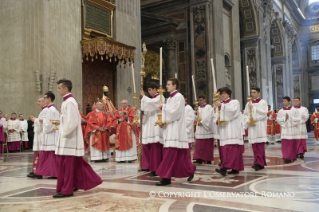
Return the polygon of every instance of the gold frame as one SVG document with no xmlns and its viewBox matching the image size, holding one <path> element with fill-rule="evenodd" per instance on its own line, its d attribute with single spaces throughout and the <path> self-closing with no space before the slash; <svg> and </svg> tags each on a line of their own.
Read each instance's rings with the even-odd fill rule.
<svg viewBox="0 0 319 212">
<path fill-rule="evenodd" d="M 82 8 L 81 12 L 82 18 L 81 17 L 82 27 L 82 39 L 87 40 L 88 38 L 89 40 L 92 35 L 95 37 L 98 36 L 105 36 L 111 39 L 113 39 L 113 31 L 114 33 L 113 26 L 113 20 L 114 10 L 116 7 L 116 5 L 106 1 L 100 0 L 82 0 Z M 85 28 L 84 24 L 85 22 L 84 10 L 85 8 L 85 1 L 93 4 L 103 8 L 111 11 L 111 35 L 92 29 L 88 28 Z"/>
</svg>

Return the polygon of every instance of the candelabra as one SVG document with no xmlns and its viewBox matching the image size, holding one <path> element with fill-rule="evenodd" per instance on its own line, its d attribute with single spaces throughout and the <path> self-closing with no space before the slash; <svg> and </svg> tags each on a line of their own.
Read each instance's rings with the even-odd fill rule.
<svg viewBox="0 0 319 212">
<path fill-rule="evenodd" d="M 252 108 L 249 108 L 249 115 L 250 113 L 249 118 L 249 125 L 256 125 L 256 123 L 254 119 L 253 120 L 252 112 Z M 250 104 L 251 104 L 252 97 L 250 96 L 248 96 L 247 99 Z"/>
</svg>

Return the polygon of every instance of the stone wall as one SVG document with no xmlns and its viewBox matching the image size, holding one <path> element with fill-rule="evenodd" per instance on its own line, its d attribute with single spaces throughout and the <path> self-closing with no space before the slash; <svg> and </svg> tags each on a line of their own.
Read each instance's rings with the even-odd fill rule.
<svg viewBox="0 0 319 212">
<path fill-rule="evenodd" d="M 40 110 L 36 104 L 38 96 L 48 91 L 51 72 L 56 72 L 53 87 L 53 91 L 57 96 L 56 104 L 58 108 L 61 104 L 62 98 L 58 96 L 55 82 L 60 78 L 65 77 L 72 80 L 73 84 L 73 88 L 72 92 L 77 100 L 82 101 L 82 80 L 81 47 L 80 43 L 81 37 L 81 1 L 77 0 L 27 0 L 2 0 L 0 3 L 0 36 L 1 40 L 0 45 L 0 110 L 9 114 L 12 112 L 22 113 L 26 116 L 33 115 L 37 116 Z M 41 86 L 41 91 L 37 91 L 35 84 L 35 70 L 39 71 Z"/>
</svg>

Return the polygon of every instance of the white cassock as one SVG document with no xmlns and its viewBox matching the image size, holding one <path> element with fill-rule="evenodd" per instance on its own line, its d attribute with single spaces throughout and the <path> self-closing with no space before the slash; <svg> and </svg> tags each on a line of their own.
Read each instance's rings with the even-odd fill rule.
<svg viewBox="0 0 319 212">
<path fill-rule="evenodd" d="M 212 109 L 211 105 L 206 104 L 203 106 L 199 106 L 198 110 L 199 112 L 199 116 L 201 120 L 202 125 L 201 126 L 197 125 L 196 128 L 195 138 L 198 139 L 208 139 L 213 138 L 213 129 L 212 124 L 213 120 L 212 119 L 214 112 L 213 107 Z"/>
<path fill-rule="evenodd" d="M 73 156 L 82 156 L 85 154 L 84 149 L 84 145 L 81 124 L 81 117 L 78 111 L 78 104 L 76 100 L 72 97 L 71 97 L 62 102 L 61 109 L 60 124 L 58 141 L 57 142 L 55 152 L 56 155 Z M 63 97 L 69 96 L 68 94 Z"/>
<path fill-rule="evenodd" d="M 301 118 L 298 110 L 292 107 L 290 110 L 286 110 L 282 109 L 278 112 L 277 119 L 278 124 L 281 126 L 281 139 L 285 139 L 290 140 L 297 139 L 299 135 L 299 130 L 300 118 Z M 286 112 L 289 116 L 289 118 L 287 120 L 286 117 Z"/>
<path fill-rule="evenodd" d="M 43 130 L 43 126 L 39 121 L 39 119 L 44 119 L 48 110 L 47 106 L 44 106 L 37 119 L 35 119 L 34 124 L 34 134 L 33 147 L 33 151 L 41 151 L 41 145 L 44 140 Z"/>
<path fill-rule="evenodd" d="M 3 116 L 2 120 L 4 132 L 7 132 L 8 130 L 8 122 L 7 121 Z"/>
<path fill-rule="evenodd" d="M 253 144 L 256 143 L 262 143 L 267 141 L 267 120 L 268 106 L 266 101 L 262 99 L 257 103 L 253 103 L 252 114 L 252 116 L 256 123 L 256 125 L 248 125 L 248 123 L 250 116 L 250 110 L 248 105 L 249 103 L 246 104 L 245 110 L 243 115 L 244 117 L 244 129 L 248 129 L 248 137 L 249 143 Z"/>
<path fill-rule="evenodd" d="M 231 100 L 229 103 L 225 104 L 221 104 L 220 117 L 220 121 L 227 121 L 225 122 L 227 123 L 218 125 L 218 129 L 220 138 L 220 145 L 223 146 L 230 144 L 244 145 L 243 144 L 243 133 L 242 118 L 242 114 L 240 108 L 240 104 L 238 100 Z M 216 122 L 218 118 L 218 114 L 217 112 L 214 116 L 214 121 Z"/>
<path fill-rule="evenodd" d="M 20 129 L 22 132 L 22 141 L 28 141 L 28 135 L 27 131 L 28 127 L 28 124 L 26 120 L 20 120 Z"/>
<path fill-rule="evenodd" d="M 158 115 L 160 111 L 158 107 L 158 105 L 160 101 L 160 96 L 158 95 L 154 98 L 150 98 L 146 96 L 144 96 L 141 100 L 141 110 L 144 111 L 143 120 L 142 141 L 143 145 L 146 144 L 156 143 L 158 142 L 163 143 L 163 139 L 162 130 L 158 125 L 154 126 L 158 118 L 157 115 Z M 165 99 L 162 95 L 162 100 L 164 101 Z"/>
<path fill-rule="evenodd" d="M 54 130 L 55 126 L 49 121 L 52 120 L 58 120 L 60 119 L 59 114 L 59 112 L 54 105 L 55 104 L 52 104 L 48 105 L 47 113 L 43 119 L 43 127 L 44 139 L 41 145 L 41 150 L 46 151 L 55 151 L 56 143 L 58 139 L 59 134 L 59 130 Z"/>
<path fill-rule="evenodd" d="M 187 149 L 189 148 L 187 135 L 186 129 L 185 114 L 185 101 L 183 96 L 179 93 L 178 93 L 172 98 L 168 98 L 166 104 L 163 105 L 162 109 L 163 113 L 162 120 L 165 123 L 167 123 L 167 126 L 163 128 L 163 140 L 164 148 L 166 148 L 170 147 L 175 148 Z"/>
<path fill-rule="evenodd" d="M 8 134 L 8 142 L 12 142 L 21 141 L 20 130 L 20 121 L 18 119 L 14 120 L 9 119 L 8 122 L 8 130 L 13 129 L 14 129 L 14 131 L 9 133 Z"/>
<path fill-rule="evenodd" d="M 217 116 L 218 118 L 218 108 L 214 109 L 213 107 L 213 111 L 211 115 L 212 115 L 211 117 L 212 121 L 211 126 L 213 134 L 213 136 L 214 140 L 218 140 L 220 139 L 218 130 L 218 126 L 216 122 L 215 120 L 214 122 L 214 117 Z"/>
<path fill-rule="evenodd" d="M 299 137 L 296 138 L 298 139 L 306 139 L 308 138 L 307 127 L 306 128 L 306 123 L 309 118 L 309 112 L 307 108 L 301 106 L 300 108 L 294 108 L 299 111 L 300 116 L 299 133 Z"/>
<path fill-rule="evenodd" d="M 196 118 L 195 113 L 193 109 L 190 105 L 187 104 L 185 107 L 185 113 L 186 129 L 188 137 L 188 143 L 192 143 L 195 142 L 194 133 L 194 122 Z"/>
</svg>

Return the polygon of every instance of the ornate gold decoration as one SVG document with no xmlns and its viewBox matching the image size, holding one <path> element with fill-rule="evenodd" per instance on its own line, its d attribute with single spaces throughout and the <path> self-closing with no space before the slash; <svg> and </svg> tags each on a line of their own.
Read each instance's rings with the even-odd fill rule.
<svg viewBox="0 0 319 212">
<path fill-rule="evenodd" d="M 256 125 L 256 123 L 254 119 L 253 120 L 252 112 L 252 108 L 249 108 L 249 115 L 250 113 L 249 121 L 249 125 Z M 250 96 L 248 96 L 247 99 L 250 104 L 251 104 L 252 97 Z"/>
<path fill-rule="evenodd" d="M 163 125 L 164 126 L 168 125 L 166 123 L 162 122 L 162 109 L 161 109 L 159 114 L 156 116 L 158 116 L 158 120 L 156 121 L 155 126 L 159 125 L 159 126 Z M 160 104 L 162 104 L 162 102 L 163 104 L 162 97 L 164 90 L 161 84 L 160 87 L 158 91 L 160 96 Z"/>
<path fill-rule="evenodd" d="M 135 103 L 135 110 L 134 108 L 135 112 L 133 124 L 138 124 L 139 118 L 137 106 L 137 101 L 138 97 L 136 93 L 134 93 L 133 99 Z"/>
<path fill-rule="evenodd" d="M 145 67 L 144 72 L 145 70 L 146 75 L 151 75 L 151 78 L 154 79 L 159 80 L 158 73 L 159 73 L 160 65 L 160 56 L 157 52 L 151 51 L 149 51 L 145 56 Z M 163 65 L 164 64 L 164 60 L 162 60 Z"/>
<path fill-rule="evenodd" d="M 218 116 L 217 125 L 224 124 L 228 123 L 225 121 L 220 121 L 220 109 L 218 106 Z M 213 101 L 215 102 L 219 100 L 219 94 L 220 96 L 219 92 L 215 92 L 214 95 Z M 216 110 L 215 111 L 216 113 Z"/>
<path fill-rule="evenodd" d="M 103 86 L 103 92 L 108 92 L 108 87 L 107 86 Z"/>
<path fill-rule="evenodd" d="M 55 125 L 54 130 L 58 130 L 57 126 L 60 125 L 60 120 L 50 120 L 51 123 Z"/>
<path fill-rule="evenodd" d="M 84 58 L 88 61 L 89 55 L 91 57 L 93 62 L 93 58 L 99 55 L 103 58 L 105 54 L 105 59 L 109 59 L 110 63 L 114 57 L 114 61 L 120 60 L 123 64 L 129 62 L 134 63 L 134 53 L 135 47 L 126 45 L 119 42 L 113 41 L 109 39 L 106 37 L 98 37 L 88 40 L 83 40 L 81 41 L 82 47 L 82 58 Z"/>
<path fill-rule="evenodd" d="M 197 114 L 197 123 L 201 122 L 200 113 L 199 115 L 199 110 L 198 99 L 197 101 L 196 99 L 195 104 L 197 108 L 197 112 L 196 110 Z"/>
</svg>

